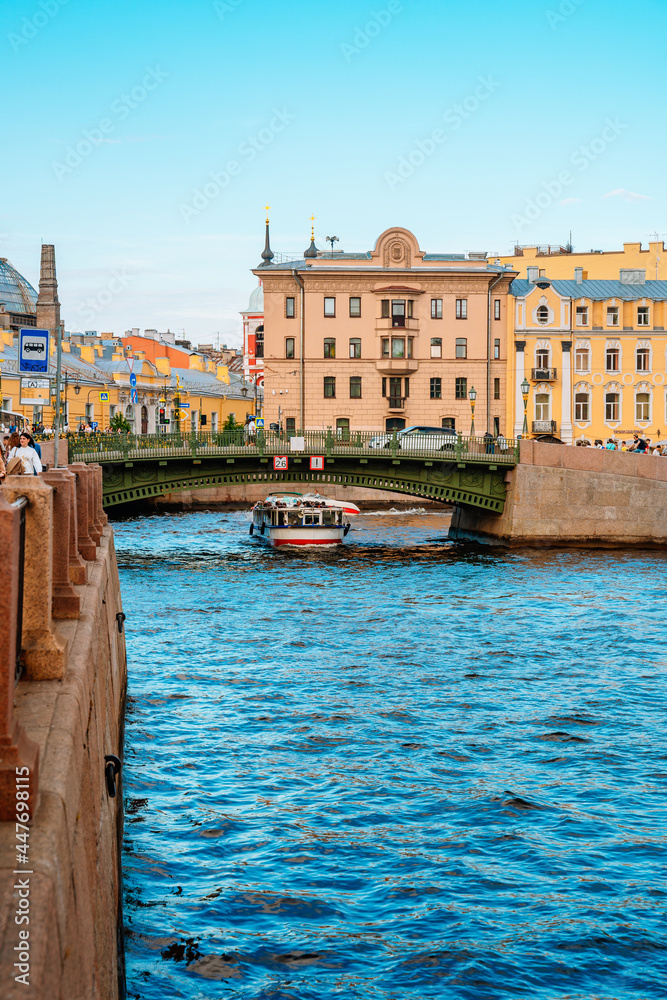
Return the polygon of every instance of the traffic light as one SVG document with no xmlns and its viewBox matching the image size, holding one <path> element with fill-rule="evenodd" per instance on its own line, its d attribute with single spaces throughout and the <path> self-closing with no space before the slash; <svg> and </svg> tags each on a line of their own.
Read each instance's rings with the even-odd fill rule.
<svg viewBox="0 0 667 1000">
<path fill-rule="evenodd" d="M 180 408 L 176 407 L 173 412 L 175 423 L 176 421 L 177 424 L 180 419 Z"/>
<path fill-rule="evenodd" d="M 159 423 L 161 424 L 165 424 L 166 422 L 166 417 L 165 408 L 160 406 L 159 411 Z"/>
</svg>

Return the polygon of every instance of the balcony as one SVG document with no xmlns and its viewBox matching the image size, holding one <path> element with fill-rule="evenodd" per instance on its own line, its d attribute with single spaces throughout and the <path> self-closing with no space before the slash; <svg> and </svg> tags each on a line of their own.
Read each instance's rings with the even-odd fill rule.
<svg viewBox="0 0 667 1000">
<path fill-rule="evenodd" d="M 532 420 L 532 434 L 551 434 L 555 435 L 557 432 L 557 422 L 552 420 Z"/>
<path fill-rule="evenodd" d="M 376 367 L 377 371 L 383 374 L 396 376 L 413 374 L 419 369 L 419 363 L 416 359 L 400 358 L 386 358 L 376 362 Z"/>
<path fill-rule="evenodd" d="M 557 369 L 550 367 L 540 367 L 531 369 L 531 379 L 534 381 L 553 381 L 557 379 Z"/>
<path fill-rule="evenodd" d="M 387 401 L 389 410 L 403 410 L 405 407 L 405 397 L 393 396 L 389 396 Z"/>
<path fill-rule="evenodd" d="M 393 330 L 419 332 L 419 320 L 414 317 L 384 317 L 377 318 L 375 326 L 376 332 L 389 332 Z"/>
</svg>

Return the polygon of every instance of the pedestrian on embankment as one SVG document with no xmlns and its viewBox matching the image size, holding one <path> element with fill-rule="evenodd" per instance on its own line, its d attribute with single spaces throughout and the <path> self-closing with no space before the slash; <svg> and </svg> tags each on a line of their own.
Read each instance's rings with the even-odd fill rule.
<svg viewBox="0 0 667 1000">
<path fill-rule="evenodd" d="M 41 460 L 34 446 L 34 442 L 30 443 L 32 439 L 31 435 L 22 432 L 19 436 L 19 447 L 14 447 L 9 451 L 6 471 L 7 475 L 14 475 L 19 474 L 35 476 L 42 472 L 42 465 Z"/>
</svg>

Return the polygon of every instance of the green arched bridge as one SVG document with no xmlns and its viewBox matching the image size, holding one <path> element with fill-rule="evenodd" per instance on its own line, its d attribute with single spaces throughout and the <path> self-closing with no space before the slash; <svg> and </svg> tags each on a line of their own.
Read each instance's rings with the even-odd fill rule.
<svg viewBox="0 0 667 1000">
<path fill-rule="evenodd" d="M 488 513 L 502 513 L 506 496 L 505 473 L 518 462 L 518 442 L 502 438 L 460 437 L 455 441 L 439 435 L 400 438 L 382 433 L 351 433 L 343 438 L 330 431 L 309 431 L 291 438 L 277 432 L 258 432 L 255 441 L 246 440 L 241 430 L 202 434 L 97 435 L 91 438 L 73 436 L 69 441 L 69 460 L 103 465 L 103 501 L 106 508 L 185 490 L 247 484 L 265 484 L 268 492 L 287 482 L 309 484 L 323 494 L 333 484 L 383 490 L 480 509 Z"/>
</svg>

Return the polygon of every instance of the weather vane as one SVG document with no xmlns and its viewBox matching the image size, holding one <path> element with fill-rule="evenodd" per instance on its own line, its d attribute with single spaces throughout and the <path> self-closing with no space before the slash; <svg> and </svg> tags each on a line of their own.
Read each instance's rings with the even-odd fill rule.
<svg viewBox="0 0 667 1000">
<path fill-rule="evenodd" d="M 313 215 L 312 214 L 310 218 L 311 224 L 311 241 L 314 241 L 314 222 L 317 218 Z"/>
<path fill-rule="evenodd" d="M 267 214 L 266 221 L 267 225 L 269 221 L 269 217 L 268 214 L 270 210 L 270 206 L 268 204 L 265 206 L 265 210 Z"/>
</svg>

